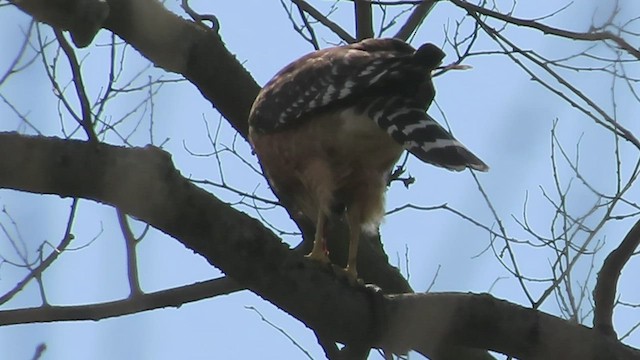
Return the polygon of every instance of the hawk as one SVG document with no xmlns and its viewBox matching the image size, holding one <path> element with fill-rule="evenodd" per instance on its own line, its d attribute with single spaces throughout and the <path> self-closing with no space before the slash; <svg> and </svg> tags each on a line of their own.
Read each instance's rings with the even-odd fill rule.
<svg viewBox="0 0 640 360">
<path fill-rule="evenodd" d="M 359 237 L 362 230 L 376 230 L 384 214 L 384 195 L 391 170 L 405 149 L 424 162 L 458 172 L 467 168 L 487 172 L 488 166 L 472 153 L 425 112 L 436 95 L 431 74 L 445 56 L 442 50 L 429 42 L 416 49 L 401 40 L 393 39 L 368 39 L 357 43 L 315 51 L 291 63 L 274 76 L 258 94 L 249 115 L 249 139 L 271 185 L 278 194 L 288 200 L 303 214 L 315 223 L 314 246 L 308 257 L 329 264 L 325 243 L 326 225 L 330 215 L 344 211 L 349 228 L 349 250 L 346 271 L 351 280 L 357 279 L 356 262 Z"/>
</svg>

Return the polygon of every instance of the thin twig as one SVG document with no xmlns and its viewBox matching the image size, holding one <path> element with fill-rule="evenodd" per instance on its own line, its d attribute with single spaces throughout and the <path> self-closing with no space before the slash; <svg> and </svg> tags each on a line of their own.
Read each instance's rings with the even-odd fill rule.
<svg viewBox="0 0 640 360">
<path fill-rule="evenodd" d="M 283 329 L 279 327 L 264 317 L 262 313 L 254 307 L 250 306 L 245 306 L 246 309 L 251 310 L 255 312 L 260 316 L 261 320 L 268 324 L 270 326 L 275 329 L 282 334 L 293 343 L 293 345 L 305 354 L 309 359 L 313 360 L 313 358 L 308 351 L 303 348 L 296 340 Z"/>
<path fill-rule="evenodd" d="M 347 43 L 353 43 L 357 40 L 352 36 L 338 24 L 332 21 L 325 16 L 319 11 L 305 1 L 303 0 L 292 0 L 290 1 L 299 7 L 320 23 L 336 34 L 338 37 Z"/>
<path fill-rule="evenodd" d="M 116 209 L 119 225 L 125 241 L 127 266 L 128 281 L 130 293 L 129 297 L 139 296 L 143 293 L 140 286 L 139 280 L 136 249 L 138 241 L 133 234 L 126 215 L 120 208 Z"/>
<path fill-rule="evenodd" d="M 74 198 L 72 204 L 65 231 L 63 235 L 62 240 L 47 257 L 46 259 L 42 260 L 40 264 L 36 268 L 32 269 L 26 277 L 20 281 L 9 291 L 0 297 L 0 304 L 4 304 L 11 299 L 27 285 L 31 280 L 40 276 L 58 257 L 67 247 L 73 239 L 74 237 L 71 233 L 76 212 L 78 200 Z"/>
<path fill-rule="evenodd" d="M 620 37 L 608 31 L 599 31 L 586 33 L 578 32 L 555 28 L 536 21 L 516 18 L 510 15 L 507 15 L 460 0 L 449 0 L 454 4 L 466 10 L 504 21 L 505 22 L 519 26 L 533 28 L 543 32 L 545 34 L 553 35 L 574 40 L 593 41 L 604 41 L 609 40 L 614 42 L 621 48 L 640 61 L 640 51 Z"/>
<path fill-rule="evenodd" d="M 98 141 L 93 124 L 90 104 L 86 92 L 79 63 L 73 49 L 59 29 L 54 28 L 53 30 L 57 40 L 68 59 L 72 73 L 72 78 L 80 104 L 82 117 L 80 123 L 90 141 L 94 142 L 98 142 Z"/>
</svg>

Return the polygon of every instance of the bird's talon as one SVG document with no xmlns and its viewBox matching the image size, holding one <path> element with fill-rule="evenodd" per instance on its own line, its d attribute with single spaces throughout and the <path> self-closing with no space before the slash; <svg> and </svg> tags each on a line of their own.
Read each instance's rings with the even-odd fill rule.
<svg viewBox="0 0 640 360">
<path fill-rule="evenodd" d="M 365 288 L 371 292 L 373 294 L 382 294 L 382 288 L 374 284 L 364 284 Z"/>
<path fill-rule="evenodd" d="M 329 258 L 325 252 L 316 252 L 312 251 L 312 252 L 306 255 L 305 257 L 311 260 L 318 262 L 322 264 L 327 264 L 331 262 Z"/>
<path fill-rule="evenodd" d="M 334 272 L 338 277 L 346 279 L 351 286 L 362 285 L 363 287 L 364 283 L 363 280 L 358 278 L 357 276 L 357 272 L 355 270 L 351 270 L 348 268 L 344 268 L 334 264 L 332 264 L 332 268 Z"/>
</svg>

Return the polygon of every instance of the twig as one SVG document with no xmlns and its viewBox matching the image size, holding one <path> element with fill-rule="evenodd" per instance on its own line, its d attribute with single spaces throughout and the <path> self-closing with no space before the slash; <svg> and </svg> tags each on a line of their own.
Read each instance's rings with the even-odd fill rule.
<svg viewBox="0 0 640 360">
<path fill-rule="evenodd" d="M 340 38 L 347 43 L 353 43 L 357 40 L 352 36 L 338 24 L 332 21 L 325 16 L 319 11 L 305 1 L 303 0 L 291 0 L 291 2 L 307 13 L 316 20 L 323 25 L 333 32 Z"/>
<path fill-rule="evenodd" d="M 32 360 L 37 360 L 41 359 L 42 356 L 45 351 L 46 351 L 47 347 L 45 343 L 41 343 L 36 346 L 36 347 Z"/>
<path fill-rule="evenodd" d="M 59 29 L 54 28 L 53 31 L 63 51 L 68 59 L 72 73 L 72 78 L 80 104 L 82 116 L 80 124 L 85 131 L 90 141 L 94 142 L 98 142 L 98 141 L 93 124 L 90 104 L 86 92 L 79 63 L 73 49 Z"/>
<path fill-rule="evenodd" d="M 277 326 L 264 317 L 262 313 L 254 307 L 250 306 L 245 306 L 246 309 L 251 310 L 257 313 L 260 317 L 262 321 L 263 321 L 278 331 L 291 341 L 295 347 L 296 347 L 306 355 L 309 359 L 313 360 L 313 358 L 309 353 L 309 352 L 302 347 L 296 340 L 283 329 Z"/>
<path fill-rule="evenodd" d="M 116 211 L 119 224 L 122 233 L 125 240 L 127 267 L 127 273 L 130 293 L 129 298 L 143 294 L 139 282 L 136 249 L 138 239 L 135 238 L 128 221 L 125 213 L 121 209 L 117 208 Z"/>
<path fill-rule="evenodd" d="M 61 242 L 36 268 L 32 269 L 26 277 L 19 282 L 9 291 L 0 297 L 0 304 L 4 304 L 11 299 L 27 285 L 32 279 L 37 278 L 50 266 L 67 247 L 74 237 L 71 233 L 72 229 L 78 202 L 78 200 L 74 198 L 72 204 L 65 231 Z"/>
<path fill-rule="evenodd" d="M 545 64 L 549 61 L 543 62 L 527 52 L 521 49 L 481 19 L 479 15 L 472 11 L 467 12 L 479 23 L 482 28 L 503 50 L 507 51 L 506 44 L 527 59 L 537 65 L 568 89 L 604 118 L 604 120 L 599 119 L 596 115 L 570 98 L 564 93 L 545 82 L 510 52 L 505 52 L 507 55 L 536 81 L 555 94 L 592 119 L 598 124 L 619 135 L 639 149 L 640 149 L 640 140 L 634 136 L 634 134 L 610 116 L 593 101 Z M 544 59 L 539 54 L 537 57 Z"/>
<path fill-rule="evenodd" d="M 299 7 L 301 6 L 297 6 L 298 11 L 301 18 L 309 34 L 311 43 L 314 47 L 315 50 L 319 50 L 320 48 L 315 32 L 313 28 L 308 20 L 306 15 L 304 11 Z"/>
<path fill-rule="evenodd" d="M 505 22 L 519 26 L 533 28 L 543 32 L 543 33 L 571 39 L 575 40 L 592 41 L 604 41 L 608 40 L 612 41 L 631 55 L 640 60 L 640 51 L 620 37 L 608 31 L 601 31 L 585 33 L 566 30 L 556 28 L 531 20 L 522 19 L 507 15 L 491 10 L 460 0 L 449 0 L 454 4 L 466 10 L 504 21 Z"/>
</svg>

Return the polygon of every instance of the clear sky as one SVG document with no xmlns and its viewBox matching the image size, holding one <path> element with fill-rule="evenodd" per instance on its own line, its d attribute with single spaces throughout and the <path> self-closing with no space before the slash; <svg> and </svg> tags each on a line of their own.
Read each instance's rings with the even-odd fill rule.
<svg viewBox="0 0 640 360">
<path fill-rule="evenodd" d="M 504 56 L 486 55 L 466 60 L 473 70 L 450 72 L 436 79 L 438 110 L 434 104 L 429 112 L 440 121 L 446 118 L 456 136 L 492 167 L 490 173 L 477 175 L 511 236 L 530 239 L 517 222 L 525 217 L 533 228 L 548 237 L 554 211 L 541 190 L 556 200 L 550 157 L 552 124 L 558 120 L 557 135 L 572 158 L 579 140 L 581 171 L 599 190 L 610 193 L 616 186 L 612 136 L 533 80 Z M 21 325 L 0 327 L 0 359 L 30 359 L 37 344 L 47 343 L 44 359 L 246 359 L 272 357 L 287 359 L 306 358 L 304 353 L 276 329 L 261 320 L 254 308 L 293 338 L 314 359 L 324 358 L 310 329 L 247 290 L 174 308 L 97 321 Z M 416 291 L 425 291 L 434 279 L 433 291 L 491 292 L 495 296 L 526 305 L 526 299 L 516 280 L 504 269 L 491 249 L 487 232 L 448 212 L 407 210 L 388 216 L 381 229 L 386 251 L 410 281 Z M 84 304 L 114 300 L 127 296 L 124 244 L 113 208 L 81 200 L 73 232 L 76 238 L 71 247 L 43 276 L 48 303 L 58 305 Z M 121 131 L 132 131 L 131 144 L 142 146 L 152 142 L 170 152 L 181 174 L 197 179 L 221 180 L 215 157 L 193 155 L 213 152 L 206 134 L 207 126 L 213 133 L 222 119 L 191 83 L 166 83 L 154 96 L 153 106 L 135 111 Z M 278 1 L 245 0 L 240 4 L 230 1 L 192 1 L 194 10 L 218 16 L 222 38 L 261 85 L 282 67 L 312 49 L 295 31 Z M 396 183 L 387 194 L 389 210 L 408 203 L 429 207 L 445 203 L 495 229 L 496 224 L 470 172 L 450 173 L 410 158 L 407 171 L 418 180 L 408 190 Z M 0 190 L 0 222 L 15 239 L 19 233 L 10 221 L 14 220 L 27 253 L 33 258 L 40 244 L 60 242 L 72 200 Z M 220 272 L 174 240 L 152 229 L 139 246 L 139 266 L 143 291 L 154 291 L 221 276 Z M 56 102 L 40 59 L 1 86 L 0 93 L 12 102 L 45 135 L 62 136 Z M 611 86 L 619 97 L 617 115 L 622 123 L 640 135 L 640 127 L 630 112 L 637 114 L 637 102 L 624 97 L 624 84 L 612 84 L 611 78 L 599 74 L 567 72 L 567 77 L 611 112 Z M 0 8 L 0 75 L 9 65 L 21 42 L 22 29 L 26 29 L 31 18 L 9 6 Z M 585 49 L 589 44 L 567 41 L 511 27 L 507 32 L 523 47 L 555 59 Z M 438 4 L 412 41 L 414 47 L 428 41 L 442 46 L 446 27 L 452 30 L 463 14 L 448 3 Z M 598 1 L 578 0 L 564 12 L 544 22 L 578 31 L 587 31 L 593 18 L 600 22 L 610 13 Z M 221 155 L 225 181 L 233 187 L 272 198 L 266 183 L 228 152 Z M 94 46 L 79 52 L 90 97 L 95 98 L 106 82 L 108 48 Z M 548 277 L 553 253 L 521 244 L 514 248 L 522 271 L 533 278 Z M 575 179 L 566 205 L 576 217 L 587 212 L 597 199 Z M 629 220 L 607 224 L 592 242 L 604 241 L 603 252 L 615 246 L 632 224 Z M 526 18 L 543 17 L 562 6 L 553 2 L 518 2 L 515 15 Z M 6 104 L 0 102 L 0 131 L 35 132 L 25 127 Z M 146 94 L 123 94 L 106 111 L 115 119 L 131 110 Z M 243 139 L 234 143 L 233 130 L 222 121 L 219 144 L 235 147 L 240 155 L 256 163 Z M 0 310 L 41 304 L 37 286 L 32 284 Z M 4 263 L 0 268 L 0 294 L 12 288 L 25 271 Z M 122 79 L 129 79 L 147 65 L 133 49 L 127 48 Z M 280 209 L 260 212 L 279 229 L 293 232 L 296 228 Z M 352 31 L 351 3 L 341 2 L 332 19 Z M 7 234 L 0 233 L 0 257 L 14 261 L 18 259 Z M 640 295 L 626 276 L 622 278 L 623 301 L 640 303 Z M 639 314 L 628 311 L 615 319 L 621 333 L 640 320 Z M 174 79 L 178 76 L 150 67 L 135 81 L 143 85 L 148 76 Z M 576 265 L 576 283 L 586 281 L 592 258 L 587 257 Z M 206 188 L 229 203 L 240 200 L 234 194 L 214 187 Z M 559 176 L 563 187 L 569 186 L 570 170 L 560 158 Z M 638 151 L 623 143 L 621 149 L 623 160 L 636 161 Z M 479 38 L 476 50 L 496 50 L 496 45 L 484 35 Z M 58 76 L 64 84 L 69 78 L 66 60 L 61 57 Z M 323 47 L 338 40 L 326 31 L 318 31 Z M 638 14 L 638 5 L 629 0 L 620 3 L 629 14 Z M 93 44 L 104 45 L 110 41 L 110 34 L 103 30 Z M 544 311 L 559 313 L 554 298 L 543 306 Z M 594 273 L 600 267 L 605 252 L 593 258 Z M 121 138 L 110 132 L 105 141 L 122 145 Z M 545 288 L 538 283 L 528 284 L 536 296 Z M 455 60 L 450 47 L 445 47 L 445 63 Z M 295 234 L 282 237 L 294 246 L 300 239 Z M 42 37 L 52 39 L 51 30 L 42 25 Z M 238 208 L 256 217 L 254 209 L 239 204 Z M 640 337 L 634 334 L 627 341 L 638 346 Z M 311 1 L 324 9 L 333 2 Z M 174 0 L 168 6 L 184 17 Z M 632 263 L 626 272 L 638 272 L 638 265 Z M 145 226 L 133 221 L 137 235 Z M 150 113 L 153 118 L 153 140 L 149 131 Z M 496 243 L 498 257 L 504 245 Z M 471 26 L 470 18 L 465 20 L 465 30 Z M 583 242 L 587 237 L 578 235 L 576 242 Z M 596 216 L 585 221 L 594 226 Z M 629 173 L 631 165 L 624 165 L 623 172 Z M 637 188 L 628 197 L 638 196 Z M 622 11 L 621 19 L 631 18 Z M 51 58 L 56 49 L 47 52 Z"/>
</svg>

